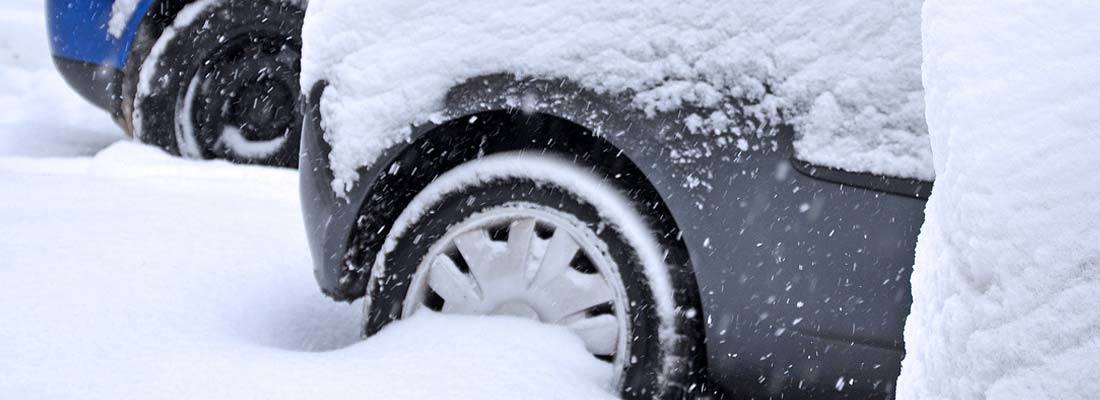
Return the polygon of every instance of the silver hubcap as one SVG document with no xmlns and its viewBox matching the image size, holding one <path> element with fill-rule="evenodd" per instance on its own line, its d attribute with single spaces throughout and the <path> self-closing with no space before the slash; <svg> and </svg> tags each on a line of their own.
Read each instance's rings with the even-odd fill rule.
<svg viewBox="0 0 1100 400">
<path fill-rule="evenodd" d="M 482 315 L 512 315 L 567 327 L 581 338 L 589 352 L 616 364 L 616 374 L 627 356 L 628 328 L 625 309 L 625 290 L 615 264 L 606 253 L 606 245 L 577 219 L 554 209 L 526 203 L 516 203 L 490 209 L 449 228 L 447 233 L 431 247 L 417 270 L 404 304 L 404 316 L 428 308 L 447 313 Z"/>
</svg>

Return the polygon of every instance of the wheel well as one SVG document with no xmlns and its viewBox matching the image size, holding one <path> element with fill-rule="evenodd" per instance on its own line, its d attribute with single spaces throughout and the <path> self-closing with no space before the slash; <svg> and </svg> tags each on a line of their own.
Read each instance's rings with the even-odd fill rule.
<svg viewBox="0 0 1100 400">
<path fill-rule="evenodd" d="M 646 176 L 620 149 L 583 126 L 549 114 L 523 112 L 518 110 L 501 110 L 477 113 L 454 119 L 433 128 L 413 143 L 405 147 L 394 160 L 377 171 L 389 171 L 378 178 L 360 208 L 342 265 L 356 270 L 343 276 L 350 278 L 345 283 L 351 298 L 360 297 L 365 293 L 367 273 L 393 222 L 412 199 L 436 177 L 463 163 L 490 154 L 512 151 L 525 151 L 555 154 L 590 169 L 599 176 L 617 186 L 627 198 L 634 202 L 654 229 L 658 240 L 667 251 L 666 260 L 675 270 L 690 274 L 690 282 L 695 282 L 687 249 L 682 240 L 679 227 L 659 193 Z"/>
</svg>

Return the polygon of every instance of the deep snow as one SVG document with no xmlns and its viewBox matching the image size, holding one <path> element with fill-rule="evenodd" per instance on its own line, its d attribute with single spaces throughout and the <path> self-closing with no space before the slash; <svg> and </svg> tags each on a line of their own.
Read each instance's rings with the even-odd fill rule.
<svg viewBox="0 0 1100 400">
<path fill-rule="evenodd" d="M 782 0 L 684 1 L 496 0 L 473 2 L 449 0 L 407 1 L 311 0 L 304 29 L 302 90 L 307 93 L 319 79 L 330 83 L 320 102 L 328 141 L 334 146 L 330 159 L 335 178 L 332 188 L 340 194 L 355 182 L 357 167 L 371 164 L 381 151 L 409 137 L 410 126 L 440 115 L 447 89 L 468 79 L 501 72 L 541 78 L 568 78 L 601 92 L 630 94 L 638 109 L 648 113 L 673 112 L 685 106 L 703 107 L 703 115 L 684 115 L 687 125 L 714 139 L 715 149 L 736 142 L 738 136 L 771 134 L 766 126 L 750 132 L 728 122 L 750 116 L 771 122 L 790 121 L 801 136 L 794 146 L 802 159 L 847 169 L 927 179 L 933 176 L 925 124 L 920 79 L 920 2 L 909 0 L 836 0 L 824 1 Z M 729 106 L 741 98 L 755 102 L 742 113 Z"/>
<path fill-rule="evenodd" d="M 334 303 L 321 294 L 314 283 L 300 215 L 295 171 L 173 159 L 157 149 L 127 141 L 106 115 L 78 98 L 53 70 L 47 55 L 41 2 L 30 0 L 0 4 L 0 20 L 22 34 L 0 36 L 0 100 L 5 108 L 0 121 L 0 399 L 142 399 L 467 398 L 611 398 L 600 384 L 611 373 L 607 365 L 592 358 L 577 338 L 565 330 L 505 317 L 483 318 L 427 314 L 393 325 L 368 341 L 359 341 L 360 304 Z"/>
<path fill-rule="evenodd" d="M 1100 176 L 1100 27 L 1100 2 L 1085 0 L 1050 3 L 1021 0 L 928 0 L 924 7 L 924 84 L 937 179 L 926 210 L 926 220 L 919 238 L 912 281 L 914 303 L 905 329 L 906 355 L 898 385 L 898 399 L 999 399 L 1096 399 L 1100 394 Z"/>
<path fill-rule="evenodd" d="M 588 354 L 580 340 L 565 330 L 518 319 L 459 317 L 426 314 L 393 326 L 367 341 L 359 342 L 360 304 L 335 303 L 321 295 L 313 281 L 296 194 L 296 175 L 291 171 L 176 159 L 148 146 L 120 141 L 90 158 L 0 158 L 0 254 L 5 254 L 0 270 L 0 344 L 0 398 L 41 399 L 193 398 L 216 399 L 249 398 L 281 399 L 342 398 L 357 392 L 364 398 L 510 398 L 610 397 L 599 385 L 611 370 Z"/>
</svg>

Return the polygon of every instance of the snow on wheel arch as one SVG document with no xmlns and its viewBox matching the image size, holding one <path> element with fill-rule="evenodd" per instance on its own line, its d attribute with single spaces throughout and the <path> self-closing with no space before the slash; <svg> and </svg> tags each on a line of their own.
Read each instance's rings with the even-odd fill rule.
<svg viewBox="0 0 1100 400">
<path fill-rule="evenodd" d="M 647 223 L 641 218 L 632 202 L 612 187 L 596 178 L 589 172 L 566 160 L 547 155 L 511 152 L 490 155 L 462 164 L 436 178 L 413 198 L 394 222 L 374 261 L 364 307 L 370 308 L 370 292 L 376 289 L 377 281 L 385 276 L 385 257 L 397 247 L 397 242 L 429 209 L 446 195 L 471 185 L 507 178 L 523 178 L 555 185 L 576 195 L 594 206 L 602 218 L 617 229 L 636 251 L 653 294 L 660 325 L 658 334 L 663 344 L 672 345 L 677 341 L 676 310 L 669 266 L 665 263 L 661 247 Z M 662 365 L 667 369 L 673 368 L 678 361 L 669 357 Z"/>
<path fill-rule="evenodd" d="M 631 96 L 638 112 L 653 115 L 697 108 L 704 111 L 681 116 L 692 133 L 712 136 L 717 144 L 735 143 L 740 135 L 770 135 L 770 124 L 792 123 L 801 137 L 796 144 L 797 155 L 809 161 L 851 170 L 925 179 L 933 177 L 924 121 L 920 69 L 920 2 L 905 0 L 835 0 L 827 1 L 691 0 L 681 1 L 493 0 L 473 2 L 450 0 L 403 1 L 313 0 L 308 8 L 303 34 L 302 87 L 305 91 L 321 80 L 329 83 L 320 101 L 336 194 L 344 193 L 357 181 L 356 169 L 372 164 L 384 150 L 409 138 L 410 127 L 445 112 L 444 98 L 452 86 L 478 76 L 506 73 L 520 78 L 566 79 L 599 93 Z"/>
</svg>

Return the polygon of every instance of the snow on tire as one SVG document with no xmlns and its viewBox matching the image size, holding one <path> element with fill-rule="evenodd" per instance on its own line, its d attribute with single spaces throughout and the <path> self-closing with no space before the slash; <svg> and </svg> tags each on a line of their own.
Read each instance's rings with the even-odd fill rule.
<svg viewBox="0 0 1100 400">
<path fill-rule="evenodd" d="M 655 237 L 654 231 L 629 200 L 590 171 L 555 157 L 525 153 L 502 153 L 467 162 L 437 177 L 408 204 L 391 228 L 373 266 L 364 309 L 365 334 L 372 335 L 391 322 L 425 309 L 447 313 L 516 315 L 563 326 L 577 333 L 591 353 L 612 365 L 614 378 L 608 384 L 627 398 L 683 398 L 698 389 L 703 367 L 696 302 L 694 281 L 672 273 L 665 250 Z M 692 292 L 690 296 L 677 296 L 677 292 Z"/>
</svg>

